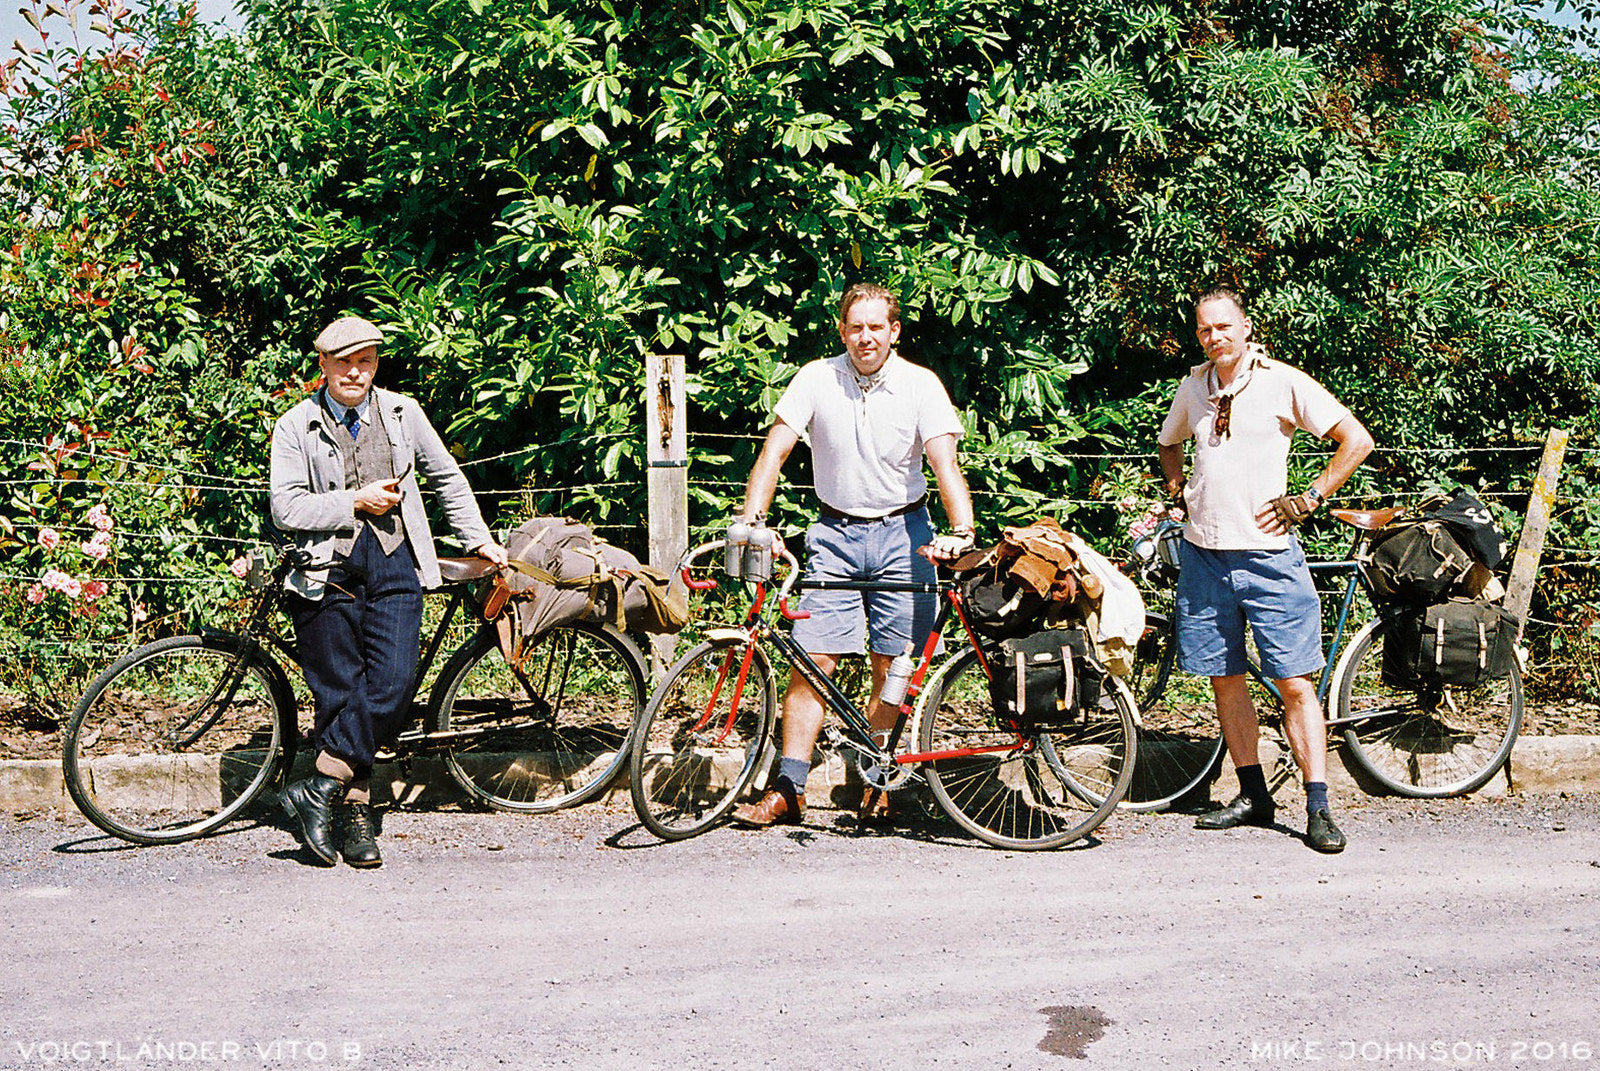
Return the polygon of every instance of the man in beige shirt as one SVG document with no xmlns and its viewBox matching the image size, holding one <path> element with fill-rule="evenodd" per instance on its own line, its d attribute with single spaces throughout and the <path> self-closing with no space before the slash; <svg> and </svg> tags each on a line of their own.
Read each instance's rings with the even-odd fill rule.
<svg viewBox="0 0 1600 1071">
<path fill-rule="evenodd" d="M 1285 733 L 1305 782 L 1308 814 L 1307 842 L 1318 851 L 1338 852 L 1346 840 L 1331 818 L 1326 791 L 1326 729 L 1312 676 L 1323 668 L 1320 607 L 1303 551 L 1291 531 L 1342 486 L 1374 446 L 1369 433 L 1347 409 L 1305 373 L 1269 358 L 1264 348 L 1250 341 L 1252 326 L 1237 293 L 1216 289 L 1196 303 L 1196 333 L 1208 359 L 1181 382 L 1159 437 L 1159 455 L 1169 495 L 1182 498 L 1188 518 L 1180 552 L 1177 633 L 1180 666 L 1187 672 L 1210 677 L 1223 734 L 1240 781 L 1241 793 L 1225 807 L 1201 816 L 1196 826 L 1207 829 L 1273 824 L 1274 806 L 1258 758 L 1259 719 L 1246 686 L 1246 625 L 1253 631 L 1264 674 L 1275 681 L 1283 702 Z M 1301 494 L 1287 494 L 1287 460 L 1294 433 L 1301 429 L 1337 444 L 1327 468 Z M 1184 443 L 1195 439 L 1193 471 L 1184 479 Z"/>
</svg>

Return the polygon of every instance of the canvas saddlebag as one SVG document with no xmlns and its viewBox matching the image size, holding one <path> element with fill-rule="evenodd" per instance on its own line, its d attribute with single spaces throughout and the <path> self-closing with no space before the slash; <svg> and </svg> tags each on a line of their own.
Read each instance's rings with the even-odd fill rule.
<svg viewBox="0 0 1600 1071">
<path fill-rule="evenodd" d="M 987 650 L 991 668 L 990 691 L 998 723 L 1014 725 L 1023 731 L 1066 725 L 1080 719 L 1083 709 L 1099 707 L 1103 672 L 1093 658 L 1089 640 L 1083 629 L 1053 629 L 1004 640 Z"/>
<path fill-rule="evenodd" d="M 682 630 L 688 619 L 687 587 L 655 568 L 641 564 L 635 556 L 596 537 L 590 527 L 567 518 L 533 518 L 522 525 L 505 540 L 512 573 L 509 577 L 497 577 L 484 602 L 484 618 L 495 621 L 506 659 L 517 664 L 524 648 L 553 626 L 578 622 L 607 624 L 621 631 L 672 633 Z"/>
<path fill-rule="evenodd" d="M 1516 644 L 1520 623 L 1512 613 L 1497 604 L 1475 599 L 1458 598 L 1432 606 L 1408 610 L 1394 618 L 1385 633 L 1382 667 L 1383 682 L 1391 687 L 1416 688 L 1431 684 L 1469 687 L 1509 676 L 1516 661 Z"/>
<path fill-rule="evenodd" d="M 1437 603 L 1462 591 L 1476 561 L 1443 523 L 1431 519 L 1400 526 L 1391 533 L 1380 533 L 1361 558 L 1365 573 L 1382 600 L 1422 606 Z"/>
</svg>

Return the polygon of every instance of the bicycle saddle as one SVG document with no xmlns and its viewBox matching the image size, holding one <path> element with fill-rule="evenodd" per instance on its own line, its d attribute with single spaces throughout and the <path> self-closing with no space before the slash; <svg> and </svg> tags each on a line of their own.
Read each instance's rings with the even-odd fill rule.
<svg viewBox="0 0 1600 1071">
<path fill-rule="evenodd" d="M 497 568 L 494 563 L 484 558 L 474 557 L 440 557 L 438 561 L 442 580 L 446 583 L 457 583 L 469 581 L 488 576 L 496 572 Z"/>
<path fill-rule="evenodd" d="M 1392 522 L 1395 518 L 1404 514 L 1405 510 L 1400 507 L 1392 507 L 1387 509 L 1373 510 L 1330 509 L 1329 514 L 1336 519 L 1357 528 L 1370 531 L 1380 529 Z"/>
</svg>

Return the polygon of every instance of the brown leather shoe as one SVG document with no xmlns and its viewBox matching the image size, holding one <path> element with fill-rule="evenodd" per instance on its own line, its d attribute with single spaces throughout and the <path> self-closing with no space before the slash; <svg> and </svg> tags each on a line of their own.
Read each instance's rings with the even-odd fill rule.
<svg viewBox="0 0 1600 1071">
<path fill-rule="evenodd" d="M 751 828 L 762 828 L 782 824 L 799 824 L 803 818 L 805 807 L 804 792 L 797 792 L 785 781 L 779 781 L 774 788 L 767 790 L 755 804 L 741 805 L 734 810 L 732 820 L 735 825 Z"/>
<path fill-rule="evenodd" d="M 862 800 L 857 812 L 858 823 L 864 825 L 887 825 L 892 822 L 893 814 L 889 794 L 881 789 L 866 787 L 863 792 Z"/>
</svg>

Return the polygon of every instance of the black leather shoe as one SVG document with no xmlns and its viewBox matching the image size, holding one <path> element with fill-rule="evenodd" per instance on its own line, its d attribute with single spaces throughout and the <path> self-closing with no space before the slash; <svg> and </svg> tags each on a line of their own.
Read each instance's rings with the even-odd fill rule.
<svg viewBox="0 0 1600 1071">
<path fill-rule="evenodd" d="M 1343 851 L 1347 843 L 1346 838 L 1333 821 L 1328 810 L 1322 809 L 1311 814 L 1308 818 L 1306 840 L 1309 846 L 1318 851 L 1331 854 Z"/>
<path fill-rule="evenodd" d="M 281 795 L 282 806 L 289 817 L 296 825 L 302 842 L 321 863 L 330 866 L 338 864 L 332 834 L 333 805 L 341 799 L 346 786 L 336 778 L 315 772 L 309 777 L 291 784 L 284 789 Z"/>
<path fill-rule="evenodd" d="M 1217 830 L 1246 825 L 1270 827 L 1274 822 L 1275 807 L 1259 805 L 1247 795 L 1241 794 L 1221 808 L 1201 815 L 1195 822 L 1195 827 L 1200 829 Z"/>
<path fill-rule="evenodd" d="M 376 841 L 376 835 L 371 807 L 369 803 L 344 803 L 337 808 L 336 821 L 341 854 L 346 864 L 358 868 L 373 868 L 381 865 L 382 860 Z"/>
</svg>

